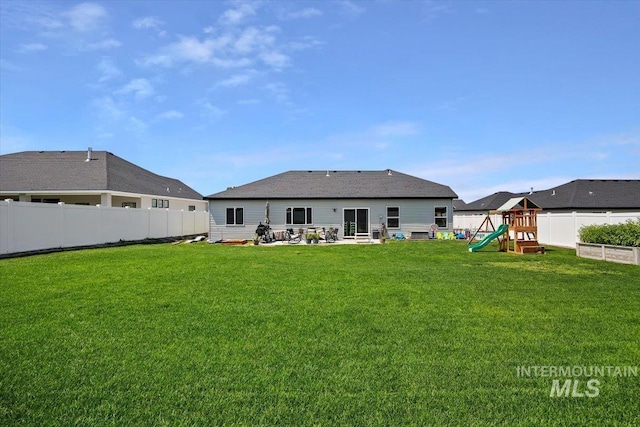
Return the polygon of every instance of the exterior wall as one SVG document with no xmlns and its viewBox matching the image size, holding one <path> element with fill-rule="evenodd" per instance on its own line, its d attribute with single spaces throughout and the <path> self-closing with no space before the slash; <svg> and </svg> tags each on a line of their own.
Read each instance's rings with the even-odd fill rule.
<svg viewBox="0 0 640 427">
<path fill-rule="evenodd" d="M 640 218 L 640 212 L 608 212 L 602 213 L 580 212 L 543 212 L 538 215 L 538 241 L 542 244 L 571 248 L 575 248 L 576 244 L 579 240 L 578 235 L 580 228 L 586 225 L 599 224 L 610 224 L 623 223 L 630 219 L 633 220 Z M 466 215 L 456 214 L 454 217 L 454 228 L 467 229 L 477 229 L 482 222 L 485 216 L 480 214 L 472 215 Z M 491 215 L 491 219 L 496 227 L 502 222 L 501 215 Z"/>
<path fill-rule="evenodd" d="M 435 207 L 447 207 L 448 230 L 452 229 L 453 220 L 451 199 L 338 199 L 304 200 L 290 199 L 292 200 L 270 200 L 269 204 L 271 228 L 275 231 L 279 230 L 315 227 L 319 229 L 323 227 L 338 227 L 340 238 L 344 238 L 343 210 L 347 208 L 369 208 L 369 234 L 375 229 L 379 229 L 381 223 L 387 223 L 387 207 L 398 207 L 400 211 L 400 227 L 388 229 L 389 235 L 400 233 L 409 236 L 411 232 L 420 231 L 425 232 L 429 231 L 429 226 L 435 222 Z M 210 240 L 215 241 L 223 239 L 250 239 L 255 232 L 257 225 L 265 220 L 265 205 L 268 199 L 260 200 L 232 200 L 209 200 L 210 222 Z M 309 207 L 313 209 L 313 223 L 309 225 L 286 225 L 286 207 Z M 226 208 L 242 207 L 244 211 L 244 225 L 226 225 Z"/>
<path fill-rule="evenodd" d="M 64 247 L 71 247 L 116 242 L 120 240 L 128 241 L 149 238 L 176 237 L 195 234 L 204 234 L 208 232 L 208 214 L 203 212 L 174 211 L 163 209 L 127 209 L 106 207 L 0 201 L 0 254 Z"/>
<path fill-rule="evenodd" d="M 154 199 L 169 200 L 169 209 L 173 210 L 182 211 L 180 210 L 188 211 L 190 206 L 195 206 L 195 210 L 198 212 L 208 212 L 208 202 L 204 200 L 184 199 L 175 198 L 162 196 L 141 196 L 141 203 L 140 207 L 144 209 L 148 208 L 157 209 L 152 207 L 152 200 Z"/>
<path fill-rule="evenodd" d="M 169 200 L 169 210 L 185 211 L 189 211 L 189 206 L 195 206 L 195 210 L 199 212 L 206 212 L 208 209 L 208 202 L 204 200 L 184 199 L 172 197 L 139 195 L 133 194 L 113 194 L 109 193 L 95 194 L 66 194 L 47 193 L 43 194 L 23 194 L 5 195 L 1 197 L 3 201 L 7 198 L 28 202 L 34 199 L 60 199 L 60 202 L 70 205 L 81 204 L 88 204 L 94 206 L 100 204 L 103 206 L 122 207 L 122 202 L 131 202 L 136 203 L 136 208 L 141 209 L 152 208 L 152 199 L 158 199 Z M 106 203 L 110 196 L 111 202 Z"/>
</svg>

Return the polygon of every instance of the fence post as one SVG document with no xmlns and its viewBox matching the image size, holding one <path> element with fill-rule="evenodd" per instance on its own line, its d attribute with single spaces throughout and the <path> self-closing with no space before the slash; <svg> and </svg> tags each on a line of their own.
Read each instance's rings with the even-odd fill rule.
<svg viewBox="0 0 640 427">
<path fill-rule="evenodd" d="M 58 212 L 58 222 L 59 220 L 58 229 L 58 243 L 59 247 L 64 247 L 64 237 L 65 233 L 64 226 L 64 211 L 63 213 L 64 206 L 64 202 L 58 202 L 59 209 Z"/>
<path fill-rule="evenodd" d="M 13 208 L 14 210 L 13 204 L 14 204 L 12 199 L 6 199 L 7 205 L 7 235 L 6 237 L 7 249 L 6 253 L 12 253 L 14 248 L 14 232 L 15 228 L 12 224 L 12 219 L 14 215 Z"/>
</svg>

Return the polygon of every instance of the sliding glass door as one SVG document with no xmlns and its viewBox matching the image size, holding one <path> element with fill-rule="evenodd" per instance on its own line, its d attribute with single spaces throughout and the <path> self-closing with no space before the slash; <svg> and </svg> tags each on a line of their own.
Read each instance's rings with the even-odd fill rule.
<svg viewBox="0 0 640 427">
<path fill-rule="evenodd" d="M 344 238 L 355 237 L 356 233 L 369 233 L 369 208 L 346 208 L 343 210 L 344 228 Z"/>
</svg>

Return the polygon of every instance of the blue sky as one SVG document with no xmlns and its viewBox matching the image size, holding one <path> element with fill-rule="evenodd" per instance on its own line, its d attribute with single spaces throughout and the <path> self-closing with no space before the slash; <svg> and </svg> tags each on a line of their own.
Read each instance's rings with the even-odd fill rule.
<svg viewBox="0 0 640 427">
<path fill-rule="evenodd" d="M 390 168 L 448 185 L 468 202 L 498 190 L 521 191 L 546 188 L 578 178 L 640 178 L 640 1 L 321 1 L 128 1 L 76 2 L 3 0 L 0 4 L 0 153 L 30 150 L 106 150 L 161 175 L 176 177 L 206 195 L 289 170 L 370 170 Z"/>
</svg>

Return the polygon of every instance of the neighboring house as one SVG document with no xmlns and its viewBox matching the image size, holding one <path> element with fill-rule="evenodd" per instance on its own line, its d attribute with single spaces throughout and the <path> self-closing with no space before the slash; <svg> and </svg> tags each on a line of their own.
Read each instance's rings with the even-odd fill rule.
<svg viewBox="0 0 640 427">
<path fill-rule="evenodd" d="M 431 224 L 437 224 L 440 229 L 452 229 L 452 200 L 458 196 L 447 186 L 391 170 L 376 171 L 290 171 L 204 197 L 209 201 L 210 219 L 210 239 L 252 238 L 258 224 L 265 221 L 267 201 L 270 224 L 273 230 L 308 228 L 337 227 L 339 238 L 354 238 L 356 233 L 373 235 L 384 222 L 388 228 L 389 237 L 394 234 L 428 233 Z"/>
<path fill-rule="evenodd" d="M 562 185 L 541 191 L 534 191 L 527 193 L 498 192 L 462 206 L 456 209 L 454 213 L 462 215 L 484 214 L 499 207 L 512 197 L 525 196 L 541 207 L 544 212 L 640 212 L 640 180 L 613 180 L 577 179 Z"/>
<path fill-rule="evenodd" d="M 88 151 L 30 151 L 8 154 L 0 156 L 0 198 L 24 202 L 59 203 L 82 205 L 99 205 L 109 207 L 150 208 L 163 208 L 173 210 L 196 211 L 207 211 L 208 204 L 200 194 L 179 180 L 158 175 L 129 162 L 107 151 L 93 151 L 90 147 Z"/>
</svg>

